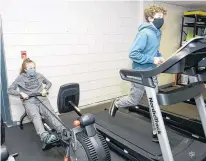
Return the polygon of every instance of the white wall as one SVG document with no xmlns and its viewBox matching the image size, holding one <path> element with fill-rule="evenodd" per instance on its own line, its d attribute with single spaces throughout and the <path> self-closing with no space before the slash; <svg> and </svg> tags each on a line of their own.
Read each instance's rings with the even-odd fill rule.
<svg viewBox="0 0 206 161">
<path fill-rule="evenodd" d="M 96 102 L 102 101 L 126 94 L 129 88 L 121 79 L 119 75 L 119 69 L 129 67 L 130 63 L 128 59 L 128 52 L 131 44 L 137 32 L 137 27 L 142 19 L 142 8 L 138 1 L 136 2 L 75 2 L 59 0 L 47 1 L 38 0 L 34 1 L 20 0 L 4 0 L 1 6 L 1 10 L 3 25 L 3 32 L 6 62 L 7 69 L 8 83 L 10 85 L 18 75 L 20 66 L 22 62 L 20 55 L 20 51 L 26 50 L 29 57 L 35 61 L 37 65 L 37 70 L 46 76 L 53 84 L 51 89 L 49 98 L 55 110 L 57 110 L 56 105 L 57 96 L 60 85 L 67 83 L 74 82 L 80 83 L 81 93 L 80 106 L 82 106 Z M 10 97 L 10 103 L 12 112 L 13 120 L 18 121 L 23 111 L 23 108 L 18 98 Z"/>
<path fill-rule="evenodd" d="M 138 26 L 143 21 L 143 8 L 151 3 L 138 1 L 130 2 L 75 2 L 64 0 L 43 0 L 30 1 L 22 0 L 17 1 L 13 0 L 1 0 L 0 10 L 2 15 L 4 40 L 8 82 L 9 86 L 18 75 L 20 66 L 22 61 L 20 57 L 20 51 L 26 50 L 29 56 L 36 62 L 38 71 L 45 75 L 53 84 L 51 89 L 49 98 L 55 110 L 57 110 L 56 103 L 59 86 L 66 83 L 75 82 L 80 83 L 81 92 L 80 107 L 90 104 L 95 103 L 127 94 L 129 85 L 120 79 L 119 72 L 119 68 L 129 68 L 131 63 L 128 58 L 128 52 L 137 32 Z M 177 50 L 179 44 L 181 19 L 182 13 L 188 8 L 162 3 L 167 9 L 168 13 L 165 19 L 160 51 L 162 52 L 165 58 L 169 57 L 173 52 Z M 10 97 L 10 101 L 13 119 L 14 121 L 18 121 L 23 112 L 23 108 L 18 98 Z M 173 81 L 172 75 L 161 75 L 159 79 L 161 85 Z"/>
</svg>

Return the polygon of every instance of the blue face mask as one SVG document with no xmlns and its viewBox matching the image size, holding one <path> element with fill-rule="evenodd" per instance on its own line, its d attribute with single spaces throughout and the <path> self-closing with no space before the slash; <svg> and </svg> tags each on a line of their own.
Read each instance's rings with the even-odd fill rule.
<svg viewBox="0 0 206 161">
<path fill-rule="evenodd" d="M 26 73 L 30 76 L 35 76 L 36 74 L 36 69 L 35 68 L 31 68 L 31 69 L 26 70 Z"/>
<path fill-rule="evenodd" d="M 164 22 L 164 19 L 162 18 L 155 18 L 153 22 L 154 26 L 158 29 L 159 29 L 163 26 Z"/>
</svg>

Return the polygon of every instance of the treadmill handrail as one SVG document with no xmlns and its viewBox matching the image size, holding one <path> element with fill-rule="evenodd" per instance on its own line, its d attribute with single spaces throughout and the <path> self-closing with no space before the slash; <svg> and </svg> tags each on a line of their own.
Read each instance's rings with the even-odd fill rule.
<svg viewBox="0 0 206 161">
<path fill-rule="evenodd" d="M 202 59 L 198 64 L 198 67 L 206 67 L 206 58 Z"/>
<path fill-rule="evenodd" d="M 121 69 L 120 71 L 120 75 L 123 80 L 127 80 L 135 83 L 142 84 L 142 80 L 140 79 L 135 78 L 135 77 L 139 77 L 142 78 L 142 73 L 135 72 L 137 71 L 135 70 Z"/>
<path fill-rule="evenodd" d="M 140 84 L 143 84 L 144 79 L 151 78 L 160 74 L 161 73 L 163 73 L 187 56 L 201 49 L 206 48 L 206 43 L 203 37 L 196 37 L 189 41 L 189 42 L 179 49 L 169 58 L 161 65 L 151 70 L 143 70 L 125 69 L 121 69 L 120 71 L 120 75 L 123 80 L 125 80 Z M 202 45 L 203 42 L 205 45 Z M 136 78 L 140 78 L 140 80 L 138 79 Z"/>
</svg>

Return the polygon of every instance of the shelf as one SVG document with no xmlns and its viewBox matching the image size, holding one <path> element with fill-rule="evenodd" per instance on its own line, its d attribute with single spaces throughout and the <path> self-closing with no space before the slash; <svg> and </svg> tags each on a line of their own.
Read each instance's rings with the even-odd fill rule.
<svg viewBox="0 0 206 161">
<path fill-rule="evenodd" d="M 203 16 L 197 15 L 197 18 L 200 19 L 204 19 L 205 21 L 206 17 L 206 16 Z M 187 15 L 185 16 L 183 17 L 194 18 L 195 18 L 195 15 Z"/>
<path fill-rule="evenodd" d="M 189 17 L 196 17 L 194 16 L 202 17 L 206 18 L 206 12 L 202 11 L 187 11 L 189 12 L 184 12 L 184 16 Z"/>
<path fill-rule="evenodd" d="M 188 31 L 189 28 L 193 28 L 193 33 L 190 33 L 191 31 L 189 33 L 189 34 L 193 34 L 193 36 L 197 35 L 199 34 L 199 30 L 202 30 L 200 31 L 203 32 L 203 28 L 204 30 L 206 27 L 206 11 L 202 11 L 194 10 L 195 11 L 190 11 L 184 12 L 183 16 L 182 17 L 181 35 L 180 46 L 182 46 L 183 34 L 184 34 L 188 35 L 187 34 L 184 30 L 185 27 Z M 195 18 L 194 19 L 194 21 L 187 20 L 191 22 L 185 22 L 185 17 Z M 201 32 L 201 34 L 202 36 L 202 34 Z"/>
<path fill-rule="evenodd" d="M 186 24 L 182 26 L 185 27 L 193 27 L 194 29 L 195 25 L 193 24 Z M 197 23 L 196 27 L 201 28 L 206 28 L 206 25 L 198 25 Z"/>
</svg>

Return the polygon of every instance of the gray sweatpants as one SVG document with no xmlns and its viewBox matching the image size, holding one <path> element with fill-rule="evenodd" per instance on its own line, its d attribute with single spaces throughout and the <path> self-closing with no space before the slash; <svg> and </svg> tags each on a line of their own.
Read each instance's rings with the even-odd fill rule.
<svg viewBox="0 0 206 161">
<path fill-rule="evenodd" d="M 143 96 L 145 90 L 144 86 L 139 84 L 133 83 L 131 83 L 131 87 L 129 95 L 125 96 L 120 98 L 115 101 L 115 105 L 120 108 L 122 108 L 136 106 L 139 104 Z M 156 87 L 155 89 L 157 93 L 158 91 L 158 82 L 157 77 L 153 77 L 153 81 Z M 152 119 L 152 123 L 153 133 L 155 134 L 156 132 L 154 122 Z M 151 112 L 150 110 L 150 117 L 152 113 Z"/>
<path fill-rule="evenodd" d="M 41 140 L 43 140 L 43 139 L 48 133 L 49 132 L 45 131 L 42 121 L 42 117 L 51 125 L 58 131 L 56 132 L 61 132 L 64 128 L 60 122 L 43 106 L 41 102 L 40 102 L 35 98 L 31 98 L 31 99 L 23 101 L 23 104 L 25 108 L 25 110 L 29 119 L 33 122 L 35 129 L 38 135 L 40 136 Z M 54 114 L 59 118 L 58 115 L 56 115 L 47 97 L 38 97 L 50 111 Z"/>
</svg>

